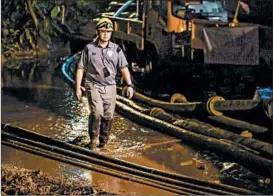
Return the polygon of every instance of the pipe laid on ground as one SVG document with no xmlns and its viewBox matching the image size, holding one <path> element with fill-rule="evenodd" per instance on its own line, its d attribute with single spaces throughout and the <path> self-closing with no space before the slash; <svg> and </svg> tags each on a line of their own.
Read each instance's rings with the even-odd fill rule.
<svg viewBox="0 0 273 196">
<path fill-rule="evenodd" d="M 100 166 L 105 167 L 129 174 L 133 175 L 133 177 L 139 177 L 152 179 L 154 181 L 159 185 L 163 185 L 168 188 L 172 188 L 174 190 L 179 193 L 184 193 L 182 192 L 186 191 L 193 194 L 201 194 L 203 195 L 207 193 L 196 189 L 203 189 L 212 193 L 219 193 L 223 194 L 227 194 L 227 192 L 223 192 L 215 190 L 216 191 L 214 192 L 213 192 L 214 190 L 209 190 L 209 188 L 197 186 L 179 181 L 163 177 L 145 172 L 139 171 L 135 169 L 129 168 L 115 164 L 111 163 L 78 153 L 74 153 L 74 152 L 57 147 L 56 147 L 52 150 L 50 145 L 43 144 L 38 142 L 32 141 L 10 135 L 8 135 L 4 133 L 3 135 L 5 139 L 6 138 L 7 138 L 14 143 L 21 143 L 36 147 L 37 148 L 41 148 L 44 150 L 52 151 L 58 154 L 64 155 L 66 156 L 75 158 L 88 163 L 92 163 Z"/>
<path fill-rule="evenodd" d="M 247 99 L 243 100 L 225 100 L 223 97 L 219 96 L 213 96 L 209 98 L 206 104 L 207 111 L 212 115 L 216 116 L 220 116 L 223 115 L 223 112 L 227 112 L 244 111 L 254 111 L 258 112 L 259 111 L 264 113 L 263 103 L 262 100 Z"/>
<path fill-rule="evenodd" d="M 235 111 L 241 111 L 256 110 L 262 108 L 261 101 L 253 100 L 224 100 L 223 97 L 220 101 L 216 98 L 222 98 L 218 96 L 214 97 L 211 98 L 206 104 L 201 102 L 196 102 L 176 103 L 172 103 L 153 99 L 137 92 L 135 92 L 133 98 L 134 99 L 142 103 L 147 104 L 153 107 L 159 107 L 165 110 L 170 112 L 177 113 L 198 112 L 202 112 L 204 113 L 206 111 L 210 113 L 212 112 L 222 116 L 222 112 Z M 210 105 L 209 109 L 208 105 Z"/>
<path fill-rule="evenodd" d="M 188 142 L 190 142 L 209 149 L 220 154 L 224 153 L 230 158 L 239 163 L 243 165 L 247 168 L 252 171 L 254 168 L 256 172 L 266 176 L 272 175 L 272 161 L 261 157 L 241 149 L 237 147 L 221 141 L 218 139 L 213 138 L 195 133 L 191 132 L 158 119 L 149 116 L 141 113 L 117 101 L 116 107 L 117 111 L 133 121 L 149 127 L 155 128 L 165 133 L 175 136 Z"/>
<path fill-rule="evenodd" d="M 165 172 L 152 168 L 150 168 L 132 163 L 103 155 L 101 155 L 95 152 L 70 144 L 55 140 L 46 136 L 41 135 L 24 129 L 23 128 L 13 127 L 9 125 L 1 123 L 2 130 L 23 137 L 31 138 L 32 140 L 37 141 L 44 142 L 48 144 L 51 144 L 53 150 L 55 146 L 67 149 L 68 150 L 79 153 L 96 158 L 111 162 L 112 163 L 120 164 L 129 168 L 138 169 L 142 171 L 147 172 L 166 177 L 173 179 L 180 180 L 184 182 L 191 183 L 202 186 L 214 188 L 224 191 L 231 192 L 238 194 L 252 194 L 252 192 L 244 189 L 231 186 L 222 184 L 216 184 L 211 182 L 207 182 L 179 174 Z"/>
<path fill-rule="evenodd" d="M 109 162 L 96 158 L 78 153 L 73 152 L 69 150 L 55 146 L 53 150 L 50 145 L 27 139 L 18 137 L 7 133 L 2 131 L 2 135 L 5 140 L 11 141 L 14 143 L 18 143 L 18 142 L 32 146 L 37 148 L 41 148 L 44 150 L 50 150 L 54 152 L 59 154 L 64 155 L 78 159 L 87 162 L 119 171 L 142 177 L 148 178 L 154 180 L 159 184 L 164 183 L 165 187 L 174 188 L 178 191 L 187 192 L 194 194 L 204 194 L 208 193 L 219 194 L 232 194 L 228 192 L 216 190 L 211 188 L 192 184 L 178 180 L 166 177 L 159 176 L 159 175 L 142 171 L 124 166 L 114 163 Z"/>
<path fill-rule="evenodd" d="M 234 128 L 243 130 L 247 130 L 254 133 L 263 133 L 268 131 L 268 128 L 256 125 L 243 121 L 236 119 L 231 118 L 226 116 L 208 116 L 208 119 L 214 122 L 216 122 L 224 125 L 227 126 Z"/>
<path fill-rule="evenodd" d="M 206 107 L 204 103 L 200 102 L 196 102 L 180 103 L 173 103 L 157 100 L 154 99 L 146 96 L 137 92 L 134 92 L 133 99 L 134 99 L 142 103 L 147 104 L 154 107 L 159 107 L 167 111 L 173 112 L 176 113 L 187 113 L 200 112 L 204 113 L 206 111 Z M 119 91 L 121 91 L 120 87 L 116 89 Z"/>
<path fill-rule="evenodd" d="M 260 108 L 262 108 L 261 105 L 262 102 L 260 101 L 249 99 L 245 99 L 247 100 L 232 100 L 216 101 L 214 104 L 214 106 L 215 110 L 223 112 L 232 111 L 241 111 L 254 110 Z"/>
<path fill-rule="evenodd" d="M 215 138 L 222 139 L 230 140 L 236 144 L 237 143 L 259 152 L 264 156 L 267 158 L 271 159 L 273 154 L 273 148 L 272 144 L 267 143 L 251 138 L 246 138 L 239 135 L 223 129 L 215 127 L 206 123 L 197 120 L 187 119 L 179 119 L 159 108 L 153 108 L 149 110 L 137 105 L 132 101 L 121 96 L 117 95 L 117 100 L 127 104 L 136 110 L 142 113 L 148 114 L 153 117 L 155 117 L 161 120 L 163 120 L 172 124 L 188 130 L 203 134 L 204 135 Z"/>
<path fill-rule="evenodd" d="M 153 116 L 162 120 L 164 120 L 175 125 L 188 130 L 191 130 L 198 133 L 215 138 L 228 140 L 245 146 L 251 149 L 258 151 L 263 156 L 268 159 L 271 159 L 273 154 L 273 148 L 272 144 L 260 141 L 256 139 L 243 137 L 242 136 L 220 128 L 215 127 L 206 123 L 198 121 L 199 120 L 183 119 L 179 119 L 167 113 L 161 112 L 155 112 Z"/>
<path fill-rule="evenodd" d="M 200 102 L 196 102 L 176 103 L 172 103 L 156 100 L 146 96 L 137 92 L 135 92 L 133 98 L 134 99 L 142 103 L 147 104 L 153 107 L 159 107 L 167 111 L 180 114 L 190 112 L 203 112 L 208 111 L 210 114 L 210 112 L 207 107 L 206 109 L 207 104 Z M 214 112 L 218 111 L 219 115 L 222 115 L 222 112 L 246 111 L 262 109 L 262 106 L 261 101 L 251 100 L 225 100 L 221 101 L 215 101 L 213 105 Z"/>
<path fill-rule="evenodd" d="M 190 192 L 186 192 L 167 187 L 166 184 L 162 183 L 159 186 L 157 180 L 156 182 L 152 180 L 147 180 L 140 177 L 133 176 L 127 175 L 107 169 L 98 166 L 92 165 L 92 166 L 88 163 L 66 156 L 54 153 L 46 150 L 42 150 L 36 147 L 29 145 L 7 141 L 2 141 L 2 144 L 7 146 L 21 150 L 41 156 L 48 158 L 66 163 L 83 168 L 84 169 L 89 169 L 89 170 L 105 174 L 120 178 L 126 180 L 139 183 L 157 188 L 175 193 L 184 195 L 186 194 L 190 194 Z"/>
<path fill-rule="evenodd" d="M 167 111 L 178 113 L 189 112 L 200 112 L 204 110 L 205 105 L 200 103 L 201 102 L 183 103 L 172 103 L 155 100 L 145 96 L 139 93 L 135 92 L 134 94 L 134 98 L 139 101 L 143 103 L 147 104 L 151 106 L 159 107 Z M 216 101 L 213 105 L 213 110 L 211 107 L 210 109 L 216 112 L 215 110 L 223 111 L 235 111 L 243 110 L 244 107 L 247 110 L 258 108 L 260 108 L 260 102 L 253 100 L 225 100 L 223 101 Z M 217 121 L 222 123 L 223 124 L 228 125 L 232 127 L 236 127 L 256 133 L 260 133 L 268 131 L 268 129 L 264 127 L 256 125 L 243 121 L 242 121 L 228 117 L 220 116 L 209 116 L 209 119 L 214 119 L 214 121 Z M 232 103 L 233 106 L 229 108 L 224 107 L 226 106 L 224 105 L 231 103 Z M 241 108 L 239 108 L 239 104 L 237 110 L 234 105 L 238 105 L 236 103 L 241 103 Z M 222 109 L 216 106 L 223 106 L 222 108 L 223 110 Z M 248 103 L 248 104 L 243 105 L 242 103 Z M 121 91 L 120 87 L 118 90 Z M 133 103 L 128 103 L 131 104 Z"/>
</svg>

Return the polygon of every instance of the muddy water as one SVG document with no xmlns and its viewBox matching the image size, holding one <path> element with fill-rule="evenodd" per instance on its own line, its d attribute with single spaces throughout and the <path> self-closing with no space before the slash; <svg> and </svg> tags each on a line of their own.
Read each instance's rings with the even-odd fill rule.
<svg viewBox="0 0 273 196">
<path fill-rule="evenodd" d="M 38 80 L 23 79 L 15 74 L 4 73 L 4 87 L 1 92 L 1 118 L 2 122 L 21 127 L 64 141 L 70 141 L 81 135 L 87 135 L 87 126 L 88 110 L 86 97 L 82 102 L 76 101 L 73 90 L 65 84 L 62 78 L 55 73 L 51 73 L 43 70 L 40 74 L 42 79 Z M 223 173 L 220 172 L 220 168 L 212 163 L 212 158 L 201 150 L 184 144 L 184 142 L 145 127 L 140 126 L 120 115 L 116 113 L 112 132 L 110 136 L 109 144 L 106 151 L 97 151 L 100 153 L 106 154 L 116 158 L 167 171 L 174 172 L 208 181 L 220 182 Z M 157 194 L 166 195 L 171 193 L 154 188 L 90 171 L 41 157 L 17 150 L 1 145 L 2 159 L 2 163 L 7 163 L 30 169 L 40 169 L 54 176 L 63 177 L 67 177 L 73 180 L 78 180 L 86 181 L 94 186 L 106 191 L 122 194 Z M 200 159 L 205 162 L 205 169 L 198 169 L 194 161 L 194 157 Z M 244 178 L 240 179 L 241 184 L 248 184 Z M 221 165 L 226 164 L 230 170 L 232 163 L 221 163 Z M 238 172 L 241 177 L 244 171 Z M 238 179 L 234 178 L 232 182 Z M 223 170 L 227 168 L 221 168 Z"/>
<path fill-rule="evenodd" d="M 59 76 L 49 78 L 51 80 L 37 81 L 29 81 L 16 76 L 7 74 L 3 77 L 5 86 L 2 90 L 1 97 L 1 118 L 3 123 L 7 123 L 40 133 L 63 141 L 70 141 L 80 135 L 87 135 L 87 120 L 89 111 L 86 98 L 81 102 L 76 101 L 73 90 L 68 87 Z M 113 128 L 108 147 L 109 151 L 100 152 L 116 158 L 171 172 L 177 172 L 181 174 L 212 181 L 219 181 L 219 170 L 206 160 L 207 170 L 198 170 L 193 163 L 193 158 L 198 151 L 186 145 L 181 141 L 153 130 L 138 125 L 132 122 L 116 113 Z M 2 145 L 2 162 L 32 169 L 41 169 L 50 174 L 56 176 L 65 176 L 72 179 L 88 181 L 93 185 L 107 191 L 119 193 L 144 194 L 154 193 L 155 194 L 166 194 L 167 192 L 146 186 L 93 172 L 44 158 L 21 151 L 10 148 Z M 50 74 L 46 72 L 42 74 Z"/>
</svg>

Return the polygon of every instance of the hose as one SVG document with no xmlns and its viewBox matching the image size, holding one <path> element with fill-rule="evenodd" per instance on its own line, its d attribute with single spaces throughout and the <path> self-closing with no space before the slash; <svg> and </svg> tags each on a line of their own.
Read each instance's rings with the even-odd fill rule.
<svg viewBox="0 0 273 196">
<path fill-rule="evenodd" d="M 55 153 L 45 150 L 43 150 L 37 147 L 33 147 L 33 146 L 15 142 L 13 141 L 2 141 L 2 144 L 7 146 L 25 151 L 34 154 L 48 158 L 66 163 L 83 168 L 83 169 L 87 169 L 104 174 L 110 175 L 116 177 L 130 181 L 135 182 L 154 187 L 164 190 L 179 194 L 185 195 L 186 194 L 190 194 L 190 192 L 186 192 L 178 190 L 171 188 L 169 188 L 167 184 L 161 183 L 160 182 L 160 186 L 157 181 L 149 180 L 134 176 L 127 175 L 117 172 L 115 172 L 106 168 L 100 167 L 101 166 L 90 165 L 90 163 L 85 162 L 66 156 Z"/>
<path fill-rule="evenodd" d="M 116 104 L 116 108 L 119 113 L 125 116 L 134 122 L 159 130 L 164 133 L 174 136 L 188 142 L 196 144 L 203 148 L 207 148 L 219 154 L 223 155 L 223 153 L 229 158 L 243 165 L 247 168 L 253 171 L 255 168 L 255 171 L 265 176 L 272 175 L 272 161 L 251 153 L 232 145 L 214 138 L 191 132 L 158 119 L 149 116 L 145 114 L 139 112 L 117 101 Z"/>
<path fill-rule="evenodd" d="M 233 145 L 238 145 L 242 144 L 241 147 L 248 147 L 244 149 L 257 154 L 262 153 L 261 155 L 268 159 L 271 159 L 273 154 L 273 147 L 271 144 L 267 143 L 251 138 L 246 138 L 239 135 L 223 129 L 215 127 L 206 123 L 197 120 L 187 119 L 181 119 L 177 118 L 161 109 L 162 108 L 155 108 L 149 109 L 139 106 L 132 101 L 121 96 L 117 95 L 117 100 L 122 102 L 136 110 L 142 113 L 147 114 L 151 116 L 185 129 L 211 137 L 221 139 L 227 140 L 231 141 Z"/>
<path fill-rule="evenodd" d="M 2 132 L 3 136 L 8 137 L 12 137 L 7 134 L 12 134 L 18 137 L 24 137 L 16 139 L 23 141 L 27 139 L 22 139 L 24 138 L 28 138 L 28 140 L 33 140 L 32 144 L 36 144 L 38 140 L 40 144 L 42 142 L 45 144 L 50 145 L 50 148 L 54 150 L 56 147 L 73 152 L 74 153 L 78 153 L 82 156 L 93 158 L 93 161 L 97 161 L 95 160 L 98 159 L 126 167 L 130 170 L 136 169 L 142 172 L 158 175 L 162 177 L 174 180 L 178 180 L 179 182 L 172 181 L 175 183 L 177 183 L 180 185 L 192 187 L 192 183 L 196 189 L 198 186 L 205 187 L 205 190 L 216 189 L 220 191 L 236 193 L 241 194 L 251 194 L 252 192 L 247 190 L 227 185 L 220 184 L 216 184 L 211 182 L 207 182 L 189 177 L 178 174 L 166 172 L 161 171 L 156 169 L 150 168 L 132 163 L 110 157 L 96 153 L 92 151 L 70 144 L 59 141 L 30 131 L 25 130 L 21 128 L 15 127 L 9 126 L 11 125 L 2 124 Z"/>
</svg>

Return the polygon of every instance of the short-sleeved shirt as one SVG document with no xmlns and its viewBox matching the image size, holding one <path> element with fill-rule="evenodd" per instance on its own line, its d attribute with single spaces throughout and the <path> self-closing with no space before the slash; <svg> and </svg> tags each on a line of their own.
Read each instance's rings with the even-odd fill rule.
<svg viewBox="0 0 273 196">
<path fill-rule="evenodd" d="M 109 85 L 115 85 L 116 83 L 115 78 L 118 70 L 123 68 L 128 67 L 128 63 L 124 54 L 121 48 L 116 44 L 110 41 L 106 47 L 107 48 L 102 48 L 97 41 L 87 44 L 81 54 L 81 57 L 78 63 L 77 67 L 85 69 L 86 75 L 85 81 L 104 86 Z M 106 78 L 105 76 L 105 72 L 104 67 L 109 71 Z"/>
</svg>

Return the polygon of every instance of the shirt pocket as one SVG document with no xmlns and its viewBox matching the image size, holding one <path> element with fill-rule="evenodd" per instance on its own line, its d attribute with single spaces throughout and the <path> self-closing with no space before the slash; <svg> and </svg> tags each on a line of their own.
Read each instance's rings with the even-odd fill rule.
<svg viewBox="0 0 273 196">
<path fill-rule="evenodd" d="M 97 68 L 95 67 L 99 67 L 102 62 L 99 61 L 99 59 L 97 59 L 96 55 L 92 55 L 91 53 L 91 56 L 90 61 L 88 67 L 88 72 L 91 74 L 98 75 L 99 73 Z"/>
</svg>

